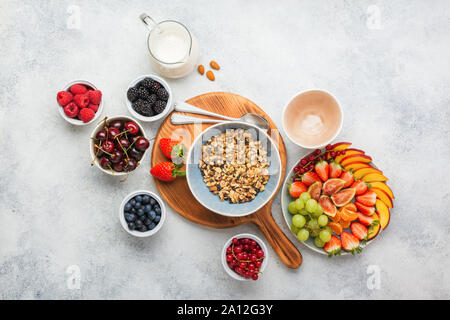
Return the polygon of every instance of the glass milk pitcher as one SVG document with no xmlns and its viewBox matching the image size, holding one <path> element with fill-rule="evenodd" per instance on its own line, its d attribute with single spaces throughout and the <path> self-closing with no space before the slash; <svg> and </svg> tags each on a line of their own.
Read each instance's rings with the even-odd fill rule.
<svg viewBox="0 0 450 320">
<path fill-rule="evenodd" d="M 149 16 L 144 13 L 139 16 L 150 31 L 147 41 L 148 49 L 150 53 L 150 61 L 154 70 L 161 75 L 168 78 L 180 78 L 185 76 L 191 72 L 196 66 L 199 55 L 199 49 L 198 42 L 194 35 L 181 23 L 173 20 L 168 20 L 157 23 Z"/>
</svg>

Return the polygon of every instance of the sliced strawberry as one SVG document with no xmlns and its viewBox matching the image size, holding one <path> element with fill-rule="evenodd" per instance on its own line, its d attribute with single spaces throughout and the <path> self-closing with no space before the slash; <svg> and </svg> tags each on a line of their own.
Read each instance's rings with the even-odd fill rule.
<svg viewBox="0 0 450 320">
<path fill-rule="evenodd" d="M 360 240 L 365 240 L 367 239 L 368 231 L 366 227 L 362 224 L 357 222 L 353 222 L 351 225 L 351 231 L 354 236 Z"/>
<path fill-rule="evenodd" d="M 360 241 L 353 235 L 347 232 L 343 231 L 341 235 L 341 241 L 343 249 L 352 253 L 352 254 L 359 253 L 363 250 L 359 247 L 360 243 Z"/>
<path fill-rule="evenodd" d="M 341 165 L 336 162 L 332 161 L 330 164 L 329 174 L 329 178 L 338 178 L 341 176 L 343 169 Z"/>
<path fill-rule="evenodd" d="M 361 180 L 356 180 L 351 186 L 351 187 L 356 189 L 356 194 L 357 196 L 366 193 L 366 192 L 368 188 L 367 183 Z"/>
<path fill-rule="evenodd" d="M 373 207 L 369 207 L 362 204 L 358 202 L 355 202 L 355 204 L 359 211 L 364 214 L 370 216 L 374 214 L 375 212 L 375 208 Z"/>
<path fill-rule="evenodd" d="M 307 191 L 308 189 L 303 183 L 299 181 L 295 181 L 290 185 L 289 190 L 290 195 L 294 198 L 298 198 L 301 194 L 302 193 Z"/>
<path fill-rule="evenodd" d="M 346 181 L 346 185 L 345 183 L 344 188 L 348 187 L 352 185 L 354 181 L 354 177 L 352 173 L 349 171 L 344 171 L 340 177 L 339 178 L 344 180 Z"/>
<path fill-rule="evenodd" d="M 317 162 L 315 166 L 315 171 L 322 180 L 324 182 L 328 180 L 329 172 L 329 165 L 327 161 L 322 160 L 318 162 Z"/>
<path fill-rule="evenodd" d="M 312 184 L 317 181 L 321 181 L 320 177 L 315 173 L 316 172 L 311 171 L 302 175 L 302 179 L 301 180 L 305 185 L 309 187 Z"/>
<path fill-rule="evenodd" d="M 358 221 L 363 224 L 363 225 L 368 226 L 379 224 L 379 221 L 374 218 L 373 216 L 369 216 L 358 212 Z"/>
<path fill-rule="evenodd" d="M 339 238 L 337 236 L 333 235 L 332 234 L 331 240 L 324 245 L 324 249 L 329 255 L 327 256 L 331 257 L 335 255 L 340 255 L 341 249 L 341 242 Z"/>
<path fill-rule="evenodd" d="M 356 201 L 366 206 L 374 206 L 376 201 L 377 197 L 376 193 L 372 191 L 368 191 L 362 195 L 360 195 L 356 197 Z"/>
</svg>

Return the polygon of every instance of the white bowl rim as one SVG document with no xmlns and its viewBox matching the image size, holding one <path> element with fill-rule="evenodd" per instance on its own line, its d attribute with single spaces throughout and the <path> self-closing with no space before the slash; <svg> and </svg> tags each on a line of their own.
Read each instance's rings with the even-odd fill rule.
<svg viewBox="0 0 450 320">
<path fill-rule="evenodd" d="M 136 118 L 144 122 L 153 122 L 161 119 L 167 116 L 167 114 L 171 111 L 173 98 L 172 95 L 172 91 L 170 87 L 166 81 L 162 78 L 154 74 L 146 74 L 148 75 L 143 75 L 136 78 L 130 82 L 126 90 L 125 95 L 125 99 L 127 107 L 130 113 Z M 169 95 L 166 107 L 163 112 L 155 116 L 148 117 L 141 115 L 134 110 L 130 101 L 128 100 L 127 93 L 129 89 L 137 84 L 137 83 L 146 78 L 151 78 L 159 82 L 165 88 Z"/>
<path fill-rule="evenodd" d="M 300 147 L 307 149 L 314 149 L 321 148 L 332 142 L 338 136 L 342 129 L 344 120 L 344 114 L 343 109 L 338 99 L 330 92 L 324 89 L 312 88 L 297 93 L 290 98 L 288 102 L 284 105 L 282 113 L 282 117 L 281 119 L 283 131 L 291 142 Z M 301 144 L 296 141 L 291 137 L 286 129 L 285 122 L 285 113 L 288 106 L 296 97 L 303 94 L 312 91 L 320 91 L 329 95 L 335 100 L 341 113 L 341 121 L 338 129 L 333 137 L 325 142 L 321 144 L 314 146 L 306 146 Z"/>
<path fill-rule="evenodd" d="M 263 273 L 268 263 L 269 255 L 267 247 L 262 239 L 255 235 L 248 233 L 243 233 L 234 236 L 227 240 L 222 250 L 222 256 L 221 258 L 222 264 L 225 270 L 230 276 L 236 280 L 245 281 L 252 281 L 252 279 L 243 277 L 235 273 L 228 265 L 226 261 L 226 251 L 228 247 L 231 243 L 233 238 L 241 239 L 242 238 L 248 238 L 253 240 L 257 242 L 261 247 L 265 253 L 265 257 L 260 268 L 260 272 Z"/>
<path fill-rule="evenodd" d="M 81 120 L 73 118 L 69 118 L 64 112 L 64 107 L 60 106 L 57 102 L 58 110 L 63 119 L 73 125 L 82 126 L 88 125 L 94 122 L 94 121 L 98 119 L 103 110 L 103 106 L 104 98 L 102 94 L 102 98 L 97 111 L 95 114 L 94 118 L 90 121 L 86 123 Z M 98 88 L 90 82 L 86 80 L 75 80 L 66 85 L 61 91 L 67 91 L 72 85 L 77 84 L 82 84 L 87 85 L 91 87 L 96 90 L 98 90 Z"/>
<path fill-rule="evenodd" d="M 119 219 L 124 230 L 133 236 L 142 238 L 151 236 L 157 233 L 162 227 L 165 221 L 166 217 L 166 211 L 164 203 L 160 197 L 152 191 L 146 190 L 137 190 L 130 193 L 123 199 L 119 209 Z M 124 213 L 124 207 L 127 202 L 132 198 L 141 194 L 145 194 L 150 196 L 156 200 L 159 204 L 161 209 L 161 218 L 159 222 L 154 229 L 145 232 L 133 231 L 129 230 L 128 226 L 125 220 Z"/>
<path fill-rule="evenodd" d="M 186 166 L 186 179 L 190 190 L 192 194 L 200 204 L 211 211 L 224 216 L 231 217 L 241 217 L 249 215 L 255 213 L 268 203 L 277 192 L 281 179 L 282 166 L 280 154 L 277 146 L 267 133 L 263 130 L 255 125 L 244 122 L 238 121 L 226 121 L 211 126 L 202 131 L 194 140 L 189 149 L 187 157 Z M 252 209 L 250 212 L 246 212 L 238 214 L 232 214 L 220 212 L 216 211 L 213 207 L 210 207 L 204 204 L 192 191 L 192 187 L 189 182 L 188 176 L 190 171 L 189 166 L 190 168 L 191 151 L 192 153 L 193 148 L 199 139 L 208 131 L 214 128 L 229 123 L 239 125 L 243 125 L 252 127 L 256 129 L 264 134 L 268 140 L 270 140 L 271 144 L 275 149 L 277 156 L 276 158 L 279 164 L 280 170 L 278 180 L 276 185 L 277 187 L 270 195 L 267 200 L 258 207 L 256 209 Z"/>
<path fill-rule="evenodd" d="M 103 119 L 102 122 L 97 125 L 92 132 L 90 138 L 90 143 L 89 145 L 91 157 L 95 164 L 97 168 L 106 173 L 112 176 L 122 176 L 128 174 L 130 174 L 138 169 L 141 165 L 147 153 L 148 149 L 144 152 L 143 156 L 139 162 L 140 164 L 135 170 L 128 172 L 111 172 L 111 170 L 107 170 L 102 168 L 99 163 L 99 159 L 95 156 L 93 149 L 94 149 L 94 138 L 96 133 L 99 129 L 102 124 L 103 124 Z M 145 131 L 141 124 L 139 122 L 132 118 L 128 116 L 122 115 L 118 115 L 116 116 L 108 117 L 107 122 L 114 121 L 112 120 L 122 119 L 124 118 L 137 124 L 141 131 L 143 136 L 146 137 Z"/>
</svg>

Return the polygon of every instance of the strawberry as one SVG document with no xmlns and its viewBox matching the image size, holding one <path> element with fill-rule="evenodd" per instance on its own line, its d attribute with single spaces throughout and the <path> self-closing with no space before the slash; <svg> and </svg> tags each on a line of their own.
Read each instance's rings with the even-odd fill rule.
<svg viewBox="0 0 450 320">
<path fill-rule="evenodd" d="M 359 253 L 363 250 L 359 246 L 360 242 L 359 241 L 355 236 L 345 231 L 343 231 L 341 235 L 341 241 L 343 249 L 352 253 L 352 254 Z"/>
<path fill-rule="evenodd" d="M 332 234 L 331 240 L 325 244 L 324 249 L 329 255 L 328 255 L 330 258 L 335 255 L 340 255 L 341 247 L 341 242 L 339 238 L 337 236 L 333 235 Z"/>
<path fill-rule="evenodd" d="M 308 190 L 306 186 L 301 182 L 299 181 L 295 181 L 290 185 L 289 190 L 290 195 L 294 198 L 298 198 L 301 194 L 302 193 L 307 191 Z"/>
<path fill-rule="evenodd" d="M 361 180 L 356 180 L 351 186 L 351 187 L 356 189 L 356 191 L 355 195 L 360 195 L 366 193 L 368 187 L 367 183 Z"/>
<path fill-rule="evenodd" d="M 354 236 L 360 240 L 367 240 L 368 231 L 366 227 L 362 224 L 357 222 L 353 222 L 351 225 L 351 231 Z"/>
<path fill-rule="evenodd" d="M 311 172 L 306 172 L 306 173 L 302 175 L 301 181 L 307 186 L 309 187 L 312 184 L 317 181 L 321 181 L 320 177 L 313 171 L 309 171 Z"/>
<path fill-rule="evenodd" d="M 317 162 L 315 166 L 315 171 L 317 174 L 322 180 L 324 182 L 328 180 L 329 170 L 329 165 L 327 161 L 322 160 L 318 162 Z"/>
<path fill-rule="evenodd" d="M 341 165 L 336 162 L 332 161 L 330 164 L 329 173 L 329 178 L 338 178 L 341 176 L 343 169 Z"/>
<path fill-rule="evenodd" d="M 160 180 L 169 182 L 174 180 L 178 176 L 185 176 L 186 173 L 183 171 L 179 171 L 177 166 L 174 163 L 166 161 L 158 164 L 151 169 L 150 172 L 154 177 Z"/>
<path fill-rule="evenodd" d="M 161 138 L 159 142 L 160 149 L 167 158 L 172 160 L 177 159 L 183 159 L 184 157 L 185 152 L 185 148 L 183 144 L 181 144 L 182 139 L 176 140 L 175 140 L 168 138 Z"/>
<path fill-rule="evenodd" d="M 368 226 L 379 224 L 379 220 L 376 220 L 371 216 L 366 215 L 359 212 L 358 213 L 358 221 L 363 224 L 363 225 Z"/>
<path fill-rule="evenodd" d="M 362 204 L 358 202 L 355 202 L 355 204 L 359 211 L 364 214 L 370 216 L 374 214 L 375 212 L 375 208 L 373 207 L 369 207 Z"/>
<path fill-rule="evenodd" d="M 377 197 L 376 193 L 372 191 L 368 191 L 362 195 L 360 195 L 356 197 L 356 201 L 366 206 L 374 206 L 376 201 Z"/>
<path fill-rule="evenodd" d="M 354 180 L 353 174 L 349 171 L 344 171 L 339 178 L 344 180 L 346 181 L 346 185 L 345 183 L 344 188 L 351 186 L 353 184 Z"/>
</svg>

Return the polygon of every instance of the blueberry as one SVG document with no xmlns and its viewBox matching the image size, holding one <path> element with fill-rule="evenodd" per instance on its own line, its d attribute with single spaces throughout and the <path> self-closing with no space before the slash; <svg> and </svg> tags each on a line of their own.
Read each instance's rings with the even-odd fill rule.
<svg viewBox="0 0 450 320">
<path fill-rule="evenodd" d="M 130 211 L 131 213 L 135 214 L 137 211 L 133 206 Z"/>
<path fill-rule="evenodd" d="M 136 228 L 136 224 L 132 222 L 129 222 L 128 225 L 129 230 L 135 230 Z"/>
<path fill-rule="evenodd" d="M 159 215 L 161 214 L 161 209 L 158 205 L 158 207 L 154 208 L 154 210 L 158 216 Z"/>
<path fill-rule="evenodd" d="M 137 215 L 139 216 L 143 216 L 145 214 L 144 210 L 140 209 L 137 210 Z"/>
<path fill-rule="evenodd" d="M 134 199 L 132 199 L 128 202 L 134 207 L 136 202 Z"/>
<path fill-rule="evenodd" d="M 126 212 L 130 211 L 132 207 L 130 203 L 128 203 L 130 202 L 126 203 L 124 207 L 124 211 Z"/>
<path fill-rule="evenodd" d="M 144 210 L 145 212 L 145 208 L 146 206 L 145 205 L 141 205 L 140 209 Z"/>
<path fill-rule="evenodd" d="M 153 222 L 148 226 L 149 230 L 153 230 L 156 226 L 157 225 Z"/>
<path fill-rule="evenodd" d="M 142 203 L 145 204 L 151 203 L 150 202 L 150 196 L 146 195 L 143 195 L 142 199 Z"/>
<path fill-rule="evenodd" d="M 152 206 L 156 204 L 156 200 L 153 198 L 151 198 L 150 201 L 150 203 Z"/>
<path fill-rule="evenodd" d="M 143 225 L 140 227 L 139 228 L 140 233 L 141 232 L 145 232 L 149 230 L 148 229 L 147 226 Z"/>
<path fill-rule="evenodd" d="M 134 214 L 126 213 L 125 214 L 125 220 L 128 222 L 132 222 L 136 220 L 136 216 Z"/>
<path fill-rule="evenodd" d="M 142 203 L 140 202 L 135 202 L 134 208 L 135 207 L 137 209 L 139 209 L 142 205 Z"/>
<path fill-rule="evenodd" d="M 145 207 L 144 211 L 147 213 L 150 213 L 151 209 L 152 211 L 152 206 L 149 204 L 148 203 Z"/>
<path fill-rule="evenodd" d="M 160 223 L 159 222 L 161 218 L 161 216 L 156 216 L 153 221 L 156 223 Z"/>
<path fill-rule="evenodd" d="M 134 199 L 137 201 L 135 202 L 142 202 L 142 200 L 143 200 L 141 195 L 137 195 Z"/>
<path fill-rule="evenodd" d="M 140 227 L 144 224 L 143 223 L 141 220 L 137 220 L 135 221 L 136 227 L 140 228 L 138 227 Z"/>
<path fill-rule="evenodd" d="M 156 216 L 156 212 L 152 210 L 151 212 L 150 210 L 149 216 L 150 216 L 152 220 L 154 220 Z"/>
<path fill-rule="evenodd" d="M 152 223 L 152 220 L 148 218 L 147 217 L 144 221 L 144 224 L 148 226 L 149 225 Z"/>
</svg>

